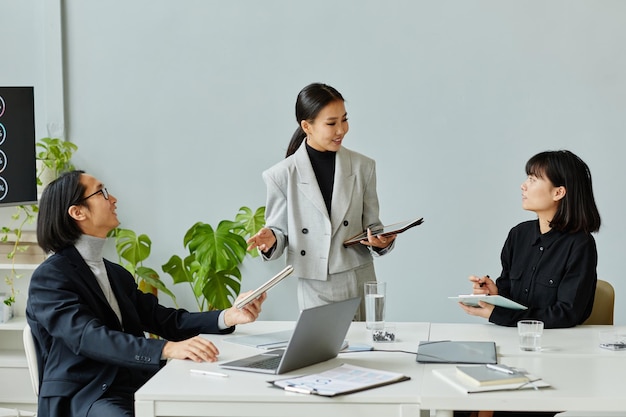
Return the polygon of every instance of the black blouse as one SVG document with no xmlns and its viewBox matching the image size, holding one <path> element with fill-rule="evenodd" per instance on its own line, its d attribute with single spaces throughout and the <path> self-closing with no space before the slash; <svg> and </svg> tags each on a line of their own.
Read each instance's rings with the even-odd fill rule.
<svg viewBox="0 0 626 417">
<path fill-rule="evenodd" d="M 589 316 L 592 310 L 597 279 L 597 253 L 595 241 L 591 234 L 583 232 L 569 233 L 552 230 L 544 234 L 540 233 L 538 219 L 521 223 L 510 231 L 501 253 L 502 273 L 496 282 L 499 294 L 527 306 L 528 310 L 513 310 L 495 306 L 489 319 L 492 323 L 508 326 L 516 326 L 517 321 L 523 319 L 535 319 L 543 321 L 546 328 L 561 328 L 570 327 L 583 323 Z"/>
</svg>

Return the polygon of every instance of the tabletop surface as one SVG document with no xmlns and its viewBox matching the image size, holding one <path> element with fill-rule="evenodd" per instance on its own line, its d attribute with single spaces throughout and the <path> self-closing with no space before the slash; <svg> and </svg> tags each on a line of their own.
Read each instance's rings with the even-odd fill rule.
<svg viewBox="0 0 626 417">
<path fill-rule="evenodd" d="M 626 404 L 620 370 L 626 369 L 626 351 L 618 352 L 599 348 L 599 333 L 614 326 L 580 326 L 569 329 L 544 329 L 541 352 L 527 352 L 519 350 L 517 329 L 489 324 L 421 323 L 394 322 L 396 341 L 391 343 L 374 343 L 363 322 L 353 322 L 347 336 L 348 343 L 373 345 L 375 351 L 340 353 L 335 359 L 280 375 L 271 375 L 221 369 L 218 364 L 258 353 L 259 349 L 230 341 L 233 337 L 265 333 L 293 328 L 294 322 L 273 321 L 269 322 L 257 322 L 237 327 L 237 331 L 231 335 L 202 335 L 214 343 L 220 351 L 218 363 L 195 363 L 191 361 L 172 360 L 136 393 L 137 416 L 177 415 L 177 407 L 183 407 L 191 413 L 194 404 L 211 404 L 216 413 L 231 409 L 227 407 L 236 403 L 240 415 L 267 415 L 259 407 L 265 404 L 279 405 L 268 413 L 293 412 L 289 407 L 305 404 L 312 406 L 331 406 L 335 408 L 320 408 L 317 412 L 324 413 L 328 410 L 339 410 L 336 415 L 342 415 L 341 405 L 367 405 L 369 414 L 418 415 L 417 408 L 436 410 L 443 416 L 451 415 L 449 410 L 473 410 L 480 409 L 536 411 L 540 410 L 615 411 L 626 410 Z M 431 371 L 456 365 L 419 364 L 415 361 L 417 345 L 425 340 L 496 341 L 499 363 L 522 368 L 548 381 L 552 387 L 539 390 L 521 390 L 512 395 L 510 391 L 473 394 L 465 394 L 437 376 Z M 412 380 L 361 392 L 330 398 L 283 391 L 270 385 L 267 381 L 320 372 L 338 366 L 343 363 L 401 373 L 409 376 Z M 227 378 L 190 374 L 192 368 L 229 374 Z M 163 414 L 153 411 L 160 408 Z"/>
</svg>

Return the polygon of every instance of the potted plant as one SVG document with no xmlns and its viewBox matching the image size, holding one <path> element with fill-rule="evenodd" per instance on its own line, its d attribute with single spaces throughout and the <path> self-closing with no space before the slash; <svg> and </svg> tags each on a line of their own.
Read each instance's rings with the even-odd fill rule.
<svg viewBox="0 0 626 417">
<path fill-rule="evenodd" d="M 71 158 L 78 146 L 71 142 L 58 138 L 53 138 L 45 137 L 36 143 L 36 148 L 42 149 L 35 155 L 39 165 L 37 172 L 37 185 L 43 188 L 46 185 L 60 174 L 75 169 L 71 163 Z"/>
<path fill-rule="evenodd" d="M 152 268 L 144 266 L 143 262 L 150 256 L 152 243 L 149 237 L 145 234 L 137 235 L 133 230 L 121 228 L 116 228 L 109 233 L 109 237 L 113 237 L 120 264 L 124 266 L 133 276 L 141 291 L 145 293 L 151 293 L 155 295 L 160 291 L 171 297 L 177 308 L 176 298 L 174 294 L 170 291 L 160 279 L 159 274 Z"/>
<path fill-rule="evenodd" d="M 14 284 L 14 280 L 21 277 L 15 268 L 15 262 L 17 254 L 28 251 L 30 245 L 23 243 L 23 230 L 28 225 L 34 223 L 38 209 L 38 204 L 31 204 L 27 205 L 18 205 L 15 212 L 11 217 L 12 225 L 0 227 L 0 242 L 11 245 L 7 257 L 11 262 L 11 268 L 4 280 L 10 289 L 8 296 L 2 301 L 10 307 L 15 301 L 16 292 Z M 36 178 L 38 187 L 44 185 L 48 171 L 52 172 L 55 179 L 61 173 L 75 169 L 71 163 L 71 157 L 77 149 L 76 144 L 57 138 L 43 138 L 36 143 L 36 147 L 42 150 L 36 154 L 38 165 Z"/>
<path fill-rule="evenodd" d="M 5 282 L 10 290 L 3 302 L 5 305 L 10 306 L 15 302 L 16 291 L 15 289 L 14 280 L 20 278 L 23 274 L 18 274 L 15 265 L 18 254 L 25 252 L 29 249 L 29 245 L 22 242 L 23 232 L 23 228 L 27 225 L 33 223 L 39 208 L 35 203 L 31 205 L 21 205 L 17 206 L 17 211 L 11 216 L 11 220 L 19 222 L 15 228 L 4 226 L 0 229 L 2 234 L 0 238 L 0 242 L 5 243 L 9 245 L 9 250 L 6 256 L 11 262 L 11 268 L 8 275 L 5 278 Z"/>
<path fill-rule="evenodd" d="M 197 222 L 186 232 L 183 242 L 189 253 L 184 259 L 175 254 L 162 266 L 162 270 L 171 276 L 175 284 L 187 282 L 190 286 L 200 311 L 229 308 L 239 293 L 242 277 L 239 267 L 248 253 L 253 257 L 258 256 L 257 250 L 247 251 L 246 238 L 257 233 L 264 226 L 265 207 L 259 207 L 254 213 L 249 207 L 241 207 L 234 221 L 224 220 L 220 221 L 217 228 L 202 222 Z"/>
</svg>

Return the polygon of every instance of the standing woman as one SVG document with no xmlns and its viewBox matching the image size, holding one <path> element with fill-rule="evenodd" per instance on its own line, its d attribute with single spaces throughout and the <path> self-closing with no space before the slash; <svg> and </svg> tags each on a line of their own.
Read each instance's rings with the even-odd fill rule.
<svg viewBox="0 0 626 417">
<path fill-rule="evenodd" d="M 559 328 L 572 327 L 583 323 L 591 315 L 597 279 L 597 254 L 595 241 L 591 233 L 599 230 L 601 221 L 593 193 L 590 169 L 578 156 L 567 150 L 542 152 L 532 157 L 526 164 L 527 179 L 522 183 L 522 208 L 537 213 L 537 219 L 524 222 L 511 229 L 501 253 L 502 273 L 495 283 L 488 276 L 482 277 L 470 276 L 475 294 L 499 294 L 527 306 L 528 310 L 512 310 L 481 302 L 481 307 L 473 308 L 461 305 L 469 314 L 481 316 L 498 325 L 515 326 L 518 320 L 531 318 L 543 321 L 547 328 Z"/>
<path fill-rule="evenodd" d="M 296 119 L 299 125 L 291 139 L 285 159 L 262 173 L 267 189 L 266 226 L 248 240 L 249 248 L 257 247 L 261 252 L 264 260 L 275 260 L 287 249 L 287 263 L 293 265 L 295 274 L 299 277 L 298 291 L 299 308 L 303 309 L 363 295 L 365 281 L 376 281 L 372 255 L 383 255 L 389 251 L 396 236 L 380 237 L 368 233 L 368 239 L 346 248 L 342 242 L 363 231 L 381 226 L 376 185 L 375 161 L 341 146 L 349 127 L 343 96 L 334 87 L 314 82 L 301 90 L 296 101 Z M 355 318 L 365 320 L 363 301 Z"/>
</svg>

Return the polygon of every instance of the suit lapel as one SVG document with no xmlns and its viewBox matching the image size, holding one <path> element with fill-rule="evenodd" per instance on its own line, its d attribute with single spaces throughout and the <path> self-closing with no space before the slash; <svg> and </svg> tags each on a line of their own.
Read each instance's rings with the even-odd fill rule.
<svg viewBox="0 0 626 417">
<path fill-rule="evenodd" d="M 335 172 L 332 201 L 332 224 L 334 228 L 333 234 L 340 228 L 350 206 L 350 202 L 355 184 L 355 178 L 352 167 L 352 163 L 349 152 L 348 153 L 342 146 L 337 153 L 336 160 Z"/>
<path fill-rule="evenodd" d="M 106 320 L 115 320 L 121 330 L 121 324 L 105 296 L 96 278 L 91 270 L 74 246 L 73 247 L 68 248 L 64 254 L 68 257 L 77 272 L 78 276 L 83 277 L 83 283 L 91 295 L 97 299 L 97 302 L 111 315 Z M 112 284 L 113 290 L 117 298 L 118 291 L 115 290 L 113 283 Z M 109 270 L 107 267 L 107 275 L 109 274 Z"/>
<path fill-rule="evenodd" d="M 322 195 L 312 166 L 306 150 L 306 146 L 303 140 L 303 143 L 294 154 L 296 162 L 295 166 L 298 174 L 298 189 L 310 200 L 317 210 L 324 214 L 330 220 L 326 206 Z"/>
<path fill-rule="evenodd" d="M 137 335 L 141 335 L 142 333 L 141 325 L 134 314 L 130 314 L 135 310 L 135 306 L 132 303 L 132 301 L 127 294 L 125 294 L 123 286 L 120 284 L 120 280 L 124 278 L 115 273 L 112 267 L 113 263 L 108 261 L 105 258 L 104 262 L 112 289 L 116 297 L 122 318 L 123 322 L 123 328 L 127 333 L 131 333 Z"/>
</svg>

